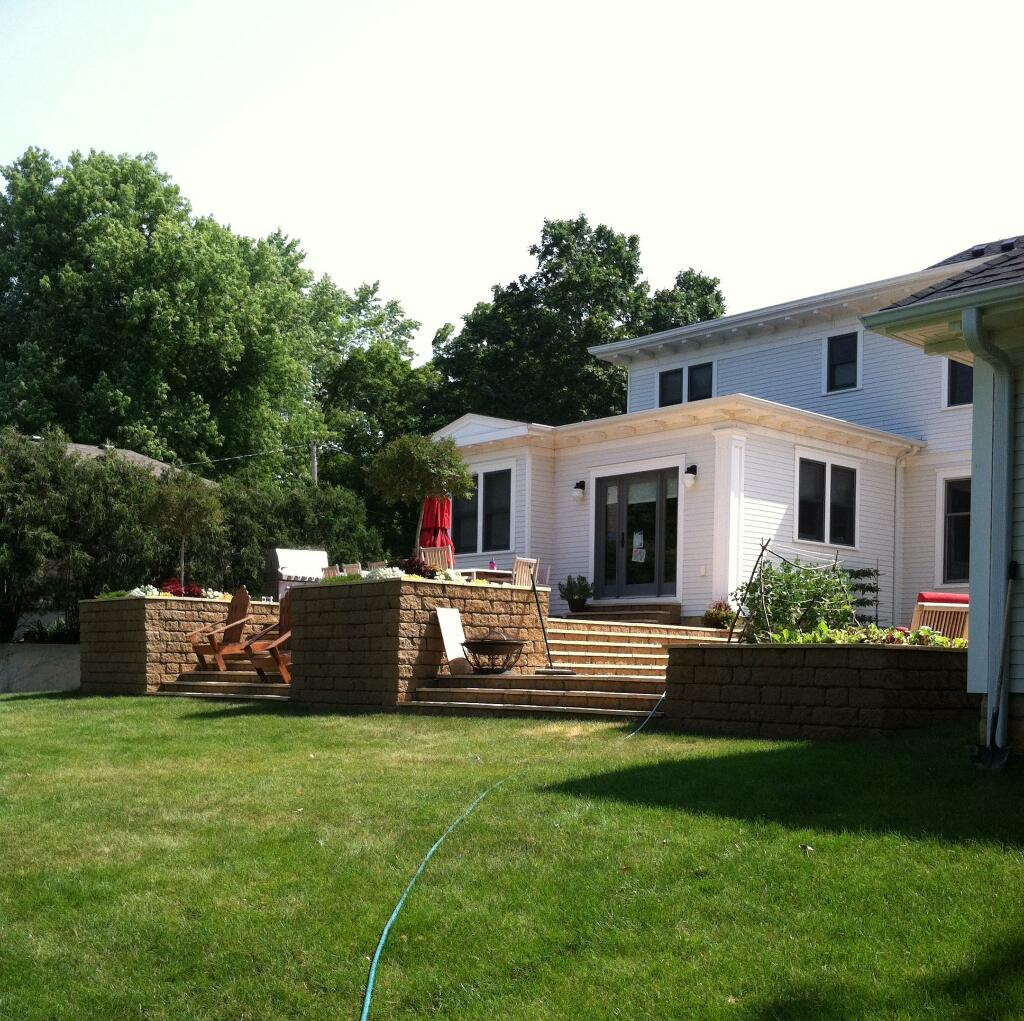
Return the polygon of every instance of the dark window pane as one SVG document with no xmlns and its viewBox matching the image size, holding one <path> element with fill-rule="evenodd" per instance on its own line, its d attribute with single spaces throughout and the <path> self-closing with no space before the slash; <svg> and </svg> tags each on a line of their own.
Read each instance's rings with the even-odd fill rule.
<svg viewBox="0 0 1024 1021">
<path fill-rule="evenodd" d="M 801 459 L 799 466 L 798 538 L 823 542 L 825 538 L 825 479 L 826 467 L 824 463 Z"/>
<path fill-rule="evenodd" d="M 455 554 L 468 553 L 475 553 L 477 549 L 478 488 L 475 488 L 472 497 L 453 500 L 452 538 Z M 478 486 L 478 477 L 473 475 L 474 487 Z"/>
<path fill-rule="evenodd" d="M 969 581 L 970 528 L 970 501 L 971 479 L 947 480 L 945 484 L 944 553 L 943 581 L 949 583 Z"/>
<path fill-rule="evenodd" d="M 831 392 L 854 388 L 857 386 L 857 333 L 852 333 L 827 338 L 827 390 Z"/>
<path fill-rule="evenodd" d="M 713 377 L 713 367 L 711 362 L 688 367 L 688 384 L 687 397 L 688 401 L 693 401 L 707 399 L 712 397 Z"/>
<path fill-rule="evenodd" d="M 948 364 L 948 407 L 966 405 L 973 403 L 973 367 L 951 360 Z"/>
<path fill-rule="evenodd" d="M 830 510 L 830 542 L 836 545 L 855 546 L 856 497 L 856 471 L 850 468 L 834 465 L 831 468 Z"/>
<path fill-rule="evenodd" d="M 683 377 L 681 368 L 661 373 L 659 377 L 659 406 L 667 406 L 683 403 Z"/>
<path fill-rule="evenodd" d="M 510 549 L 511 501 L 511 470 L 484 473 L 483 496 L 483 551 L 497 551 Z"/>
<path fill-rule="evenodd" d="M 662 581 L 668 591 L 675 592 L 676 587 L 678 524 L 678 473 L 676 469 L 665 474 L 664 541 L 664 557 Z"/>
<path fill-rule="evenodd" d="M 617 583 L 617 553 L 619 540 L 618 497 L 618 484 L 608 483 L 605 489 L 605 531 L 604 554 L 604 585 L 611 587 Z"/>
</svg>

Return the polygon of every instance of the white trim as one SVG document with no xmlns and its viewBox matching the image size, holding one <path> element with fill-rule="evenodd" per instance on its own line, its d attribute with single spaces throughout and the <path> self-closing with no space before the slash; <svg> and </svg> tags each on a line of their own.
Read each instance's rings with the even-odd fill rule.
<svg viewBox="0 0 1024 1021">
<path fill-rule="evenodd" d="M 711 561 L 712 599 L 731 601 L 731 595 L 740 585 L 739 572 L 742 553 L 746 433 L 729 427 L 714 430 L 715 456 L 713 501 L 714 511 Z"/>
<path fill-rule="evenodd" d="M 841 329 L 821 337 L 821 396 L 831 396 L 857 392 L 863 388 L 863 329 L 858 326 L 849 330 Z M 833 390 L 828 390 L 828 358 L 829 340 L 844 337 L 855 333 L 857 341 L 857 379 L 856 386 Z"/>
<path fill-rule="evenodd" d="M 951 480 L 972 479 L 972 467 L 968 461 L 961 464 L 937 470 L 936 475 L 935 554 L 934 584 L 936 588 L 952 590 L 969 588 L 969 580 L 949 582 L 944 581 L 945 528 L 945 483 Z"/>
<path fill-rule="evenodd" d="M 953 361 L 945 356 L 940 359 L 942 364 L 941 383 L 941 404 L 940 406 L 942 410 L 952 410 L 969 409 L 973 407 L 973 400 L 967 403 L 952 405 L 949 402 L 949 380 L 950 366 Z"/>
<path fill-rule="evenodd" d="M 523 556 L 531 557 L 532 519 L 533 460 L 532 452 L 527 452 L 525 456 L 524 511 L 524 545 Z M 515 520 L 513 516 L 509 531 L 514 535 L 515 527 Z"/>
<path fill-rule="evenodd" d="M 466 468 L 477 478 L 477 542 L 475 550 L 454 553 L 454 556 L 473 556 L 487 554 L 506 554 L 515 552 L 516 533 L 517 489 L 517 458 L 469 463 Z M 484 497 L 482 481 L 485 474 L 510 469 L 509 548 L 492 550 L 483 548 L 483 531 Z"/>
<path fill-rule="evenodd" d="M 592 466 L 589 470 L 587 485 L 588 541 L 588 560 L 590 567 L 590 580 L 592 584 L 596 581 L 596 482 L 600 478 L 637 474 L 674 468 L 678 468 L 677 535 L 675 595 L 662 598 L 672 601 L 682 601 L 684 522 L 685 487 L 682 481 L 682 475 L 687 463 L 686 454 L 640 460 L 629 459 L 606 465 Z M 642 601 L 650 601 L 660 597 L 636 598 Z M 608 597 L 612 603 L 621 602 L 617 598 Z"/>
<path fill-rule="evenodd" d="M 862 496 L 861 491 L 863 472 L 861 462 L 817 448 L 795 446 L 794 455 L 793 543 L 815 547 L 856 552 L 860 550 Z M 810 460 L 826 464 L 824 506 L 825 513 L 824 524 L 824 542 L 799 537 L 799 502 L 800 460 Z M 847 545 L 831 542 L 831 477 L 833 464 L 854 470 L 856 474 L 855 487 L 855 517 L 854 521 L 855 539 L 854 545 Z"/>
</svg>

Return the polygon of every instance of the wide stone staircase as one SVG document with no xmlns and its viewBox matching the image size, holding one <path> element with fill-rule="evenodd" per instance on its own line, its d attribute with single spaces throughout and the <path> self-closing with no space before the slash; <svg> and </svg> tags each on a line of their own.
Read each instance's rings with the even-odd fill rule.
<svg viewBox="0 0 1024 1021">
<path fill-rule="evenodd" d="M 226 672 L 196 670 L 184 672 L 176 679 L 162 682 L 153 695 L 167 697 L 183 697 L 240 701 L 288 701 L 290 697 L 290 685 L 275 681 L 263 682 L 255 671 L 247 668 L 249 664 L 234 664 L 229 662 Z"/>
<path fill-rule="evenodd" d="M 572 669 L 572 675 L 523 674 L 439 676 L 435 684 L 416 689 L 415 701 L 402 707 L 413 711 L 527 714 L 634 718 L 648 715 L 664 692 L 669 646 L 725 641 L 720 630 L 616 620 L 606 617 L 590 619 L 574 618 L 549 618 L 548 630 L 553 666 Z"/>
</svg>

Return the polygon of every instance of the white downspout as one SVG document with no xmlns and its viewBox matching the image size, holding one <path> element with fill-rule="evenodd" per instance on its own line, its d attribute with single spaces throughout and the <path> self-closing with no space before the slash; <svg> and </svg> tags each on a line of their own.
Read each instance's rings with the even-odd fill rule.
<svg viewBox="0 0 1024 1021">
<path fill-rule="evenodd" d="M 993 629 L 1002 627 L 1006 597 L 1006 582 L 1012 552 L 1014 441 L 1014 365 L 1005 352 L 993 346 L 984 334 L 980 308 L 963 309 L 961 316 L 962 333 L 967 347 L 976 359 L 987 363 L 993 374 L 990 439 L 984 443 L 989 452 L 988 464 L 977 464 L 989 478 L 976 480 L 983 484 L 972 487 L 972 520 L 977 522 L 975 527 L 988 528 L 988 554 L 979 581 L 986 580 L 988 591 L 977 601 L 988 609 L 981 623 L 985 630 L 983 669 L 987 694 L 987 714 L 985 734 L 989 733 L 993 713 L 998 712 L 997 747 L 1005 747 L 1007 737 L 1007 710 L 1011 683 L 1004 683 L 999 707 L 995 703 L 995 692 L 1000 664 L 1001 637 Z M 974 510 L 987 504 L 988 514 L 975 516 Z M 972 569 L 971 602 L 975 603 L 975 582 Z"/>
</svg>

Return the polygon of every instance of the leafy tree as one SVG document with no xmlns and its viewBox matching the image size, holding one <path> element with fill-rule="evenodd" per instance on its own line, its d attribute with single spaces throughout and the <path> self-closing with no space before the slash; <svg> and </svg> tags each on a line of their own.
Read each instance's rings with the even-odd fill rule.
<svg viewBox="0 0 1024 1021">
<path fill-rule="evenodd" d="M 572 220 L 545 220 L 540 242 L 529 249 L 537 261 L 536 271 L 506 285 L 493 287 L 491 301 L 479 303 L 466 317 L 459 333 L 448 323 L 434 338 L 434 363 L 444 378 L 435 406 L 445 420 L 471 412 L 556 424 L 621 413 L 624 409 L 625 376 L 622 370 L 589 355 L 587 347 L 624 339 L 720 316 L 725 308 L 718 281 L 690 269 L 678 274 L 673 287 L 652 293 L 642 275 L 638 237 L 621 234 L 604 225 L 592 227 L 584 215 Z"/>
<path fill-rule="evenodd" d="M 414 556 L 418 550 L 420 532 L 422 527 L 422 503 L 426 497 L 450 495 L 455 498 L 468 496 L 474 491 L 473 477 L 464 463 L 456 445 L 450 438 L 436 441 L 424 436 L 408 435 L 392 441 L 379 452 L 369 467 L 370 486 L 388 503 L 409 505 L 418 502 L 420 509 L 413 549 Z"/>
<path fill-rule="evenodd" d="M 278 233 L 259 240 L 241 237 L 209 218 L 195 216 L 177 188 L 157 166 L 154 158 L 74 153 L 65 164 L 39 150 L 31 149 L 3 171 L 7 186 L 0 198 L 0 421 L 31 433 L 58 424 L 79 442 L 112 442 L 163 459 L 197 463 L 304 442 L 320 428 L 310 373 L 318 340 L 307 292 L 313 279 L 296 244 Z"/>
<path fill-rule="evenodd" d="M 213 541 L 219 535 L 223 518 L 223 509 L 217 487 L 197 475 L 183 471 L 166 472 L 155 490 L 150 510 L 151 518 L 159 532 L 174 543 L 178 552 L 176 570 L 183 589 L 186 582 L 186 556 L 189 544 Z"/>
<path fill-rule="evenodd" d="M 21 616 L 40 596 L 46 580 L 46 569 L 50 559 L 59 550 L 60 536 L 68 516 L 66 440 L 57 432 L 52 430 L 36 443 L 10 429 L 0 430 L 0 642 L 10 642 Z"/>
</svg>

